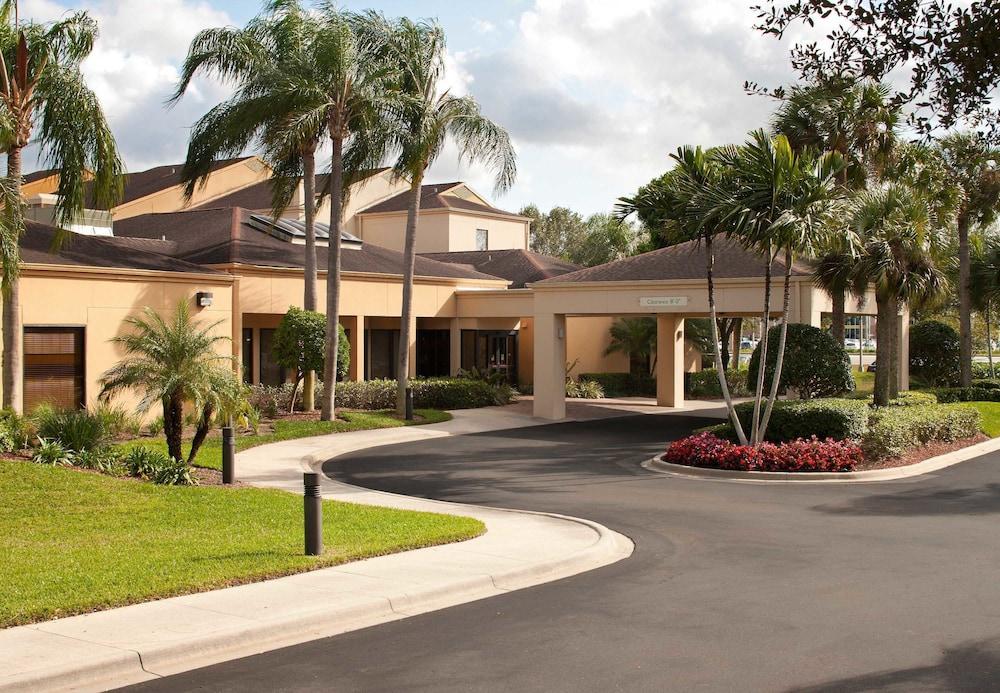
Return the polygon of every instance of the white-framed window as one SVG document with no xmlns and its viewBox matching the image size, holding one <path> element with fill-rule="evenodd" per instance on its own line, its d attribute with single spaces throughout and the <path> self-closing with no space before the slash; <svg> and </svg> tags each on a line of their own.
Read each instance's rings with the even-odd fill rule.
<svg viewBox="0 0 1000 693">
<path fill-rule="evenodd" d="M 488 239 L 489 233 L 487 229 L 476 229 L 476 250 L 483 251 L 488 250 Z"/>
</svg>

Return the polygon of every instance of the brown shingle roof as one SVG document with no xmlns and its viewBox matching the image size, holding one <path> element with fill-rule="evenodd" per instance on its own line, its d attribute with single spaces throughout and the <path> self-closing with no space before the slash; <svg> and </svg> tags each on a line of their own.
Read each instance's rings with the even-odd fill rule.
<svg viewBox="0 0 1000 693">
<path fill-rule="evenodd" d="M 87 236 L 64 231 L 62 243 L 57 248 L 53 245 L 58 231 L 54 228 L 29 220 L 20 242 L 21 259 L 26 263 L 50 264 L 71 266 L 201 273 L 206 274 L 224 274 L 218 271 L 156 252 L 135 243 L 133 239 L 124 239 L 102 236 Z"/>
<path fill-rule="evenodd" d="M 690 241 L 605 264 L 580 270 L 542 281 L 542 284 L 589 282 L 643 281 L 662 281 L 684 279 L 704 279 L 706 269 L 704 244 Z M 715 259 L 714 274 L 716 278 L 755 278 L 763 276 L 766 265 L 764 255 L 746 249 L 735 241 L 719 237 L 714 244 Z M 794 263 L 793 276 L 808 276 L 813 273 L 804 263 Z M 784 273 L 784 264 L 777 260 L 771 267 L 776 277 Z"/>
<path fill-rule="evenodd" d="M 44 169 L 25 174 L 23 176 L 23 182 L 26 184 L 35 182 L 41 180 L 58 173 L 58 169 L 52 168 L 48 169 Z"/>
<path fill-rule="evenodd" d="M 116 235 L 129 238 L 164 239 L 175 244 L 174 255 L 188 262 L 204 265 L 216 265 L 233 263 L 280 268 L 300 268 L 304 266 L 305 249 L 303 245 L 283 241 L 251 227 L 248 222 L 251 211 L 239 208 L 219 208 L 139 215 L 116 222 L 114 226 Z M 352 272 L 403 275 L 403 253 L 364 243 L 360 249 L 345 249 L 341 254 L 343 271 Z M 417 256 L 415 263 L 416 276 L 446 278 L 492 280 L 501 279 L 470 268 Z M 327 266 L 327 247 L 318 246 L 316 258 L 321 269 Z"/>
<path fill-rule="evenodd" d="M 521 249 L 510 249 L 506 250 L 466 251 L 437 253 L 424 253 L 420 256 L 440 261 L 468 266 L 481 272 L 506 279 L 512 282 L 511 288 L 523 288 L 525 284 L 558 276 L 581 269 L 579 265 L 574 264 L 556 257 L 544 255 Z"/>
<path fill-rule="evenodd" d="M 226 207 L 240 207 L 255 211 L 271 212 L 272 206 L 272 189 L 270 180 L 264 180 L 205 202 L 192 209 L 204 209 Z M 318 192 L 325 191 L 329 183 L 329 174 L 321 174 L 316 176 L 316 188 Z M 371 169 L 359 175 L 354 182 L 359 182 L 387 170 L 387 168 Z"/>
<path fill-rule="evenodd" d="M 182 164 L 169 164 L 134 173 L 126 174 L 124 182 L 123 196 L 119 204 L 124 204 L 161 191 L 171 187 L 181 185 L 181 176 Z M 253 158 L 254 157 L 239 157 L 215 161 L 211 170 L 215 171 L 235 163 Z M 92 183 L 87 183 L 86 193 L 87 206 L 91 208 L 102 208 L 93 200 L 92 189 Z"/>
<path fill-rule="evenodd" d="M 520 218 L 519 215 L 490 206 L 471 201 L 454 195 L 446 194 L 448 190 L 460 185 L 460 181 L 448 183 L 423 185 L 421 189 L 421 210 L 442 209 L 451 209 L 503 215 Z M 405 191 L 363 210 L 359 214 L 408 211 L 409 202 L 409 192 Z"/>
</svg>

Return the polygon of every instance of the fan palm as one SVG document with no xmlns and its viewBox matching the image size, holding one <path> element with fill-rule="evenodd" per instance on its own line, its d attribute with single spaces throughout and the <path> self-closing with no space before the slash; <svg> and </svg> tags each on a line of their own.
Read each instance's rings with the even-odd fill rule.
<svg viewBox="0 0 1000 693">
<path fill-rule="evenodd" d="M 990 373 L 990 377 L 995 377 L 992 334 L 992 315 L 996 305 L 1000 304 L 1000 239 L 990 238 L 977 245 L 971 259 L 970 278 L 970 291 L 973 309 L 982 313 L 986 327 L 987 351 Z"/>
<path fill-rule="evenodd" d="M 421 201 L 421 190 L 426 170 L 437 159 L 449 138 L 457 144 L 461 160 L 485 164 L 496 171 L 494 193 L 504 192 L 513 184 L 516 174 L 516 157 L 507 131 L 481 114 L 479 104 L 471 96 L 456 96 L 442 89 L 441 81 L 444 74 L 445 36 L 441 27 L 433 21 L 414 21 L 404 18 L 390 22 L 376 12 L 364 15 L 368 31 L 381 39 L 388 48 L 387 56 L 396 66 L 403 98 L 400 123 L 395 135 L 399 155 L 394 166 L 394 175 L 409 181 L 409 198 L 404 244 L 401 326 L 399 343 L 397 409 L 401 416 L 405 411 L 405 396 L 408 380 L 412 322 L 415 245 Z"/>
<path fill-rule="evenodd" d="M 961 190 L 961 201 L 958 206 L 955 222 L 958 241 L 958 281 L 960 336 L 960 383 L 964 388 L 972 384 L 972 333 L 971 314 L 975 300 L 970 290 L 972 262 L 970 247 L 970 230 L 985 229 L 995 221 L 1000 210 L 1000 151 L 974 133 L 954 133 L 943 138 L 938 144 L 938 149 L 952 177 Z"/>
<path fill-rule="evenodd" d="M 726 174 L 720 164 L 720 150 L 705 151 L 698 147 L 683 146 L 671 156 L 676 165 L 668 173 L 643 187 L 635 197 L 621 199 L 617 206 L 618 214 L 623 217 L 634 214 L 648 223 L 654 221 L 659 238 L 668 244 L 696 240 L 705 245 L 707 287 L 710 316 L 709 325 L 712 345 L 719 344 L 718 319 L 715 298 L 714 273 L 714 238 L 722 231 L 717 217 L 705 211 L 705 199 Z M 712 351 L 722 393 L 734 429 L 741 444 L 747 444 L 747 438 L 735 410 L 721 358 L 720 349 L 713 347 Z"/>
<path fill-rule="evenodd" d="M 764 385 L 763 368 L 758 377 L 750 441 L 754 444 L 762 443 L 777 394 L 786 340 L 792 271 L 797 254 L 809 255 L 826 242 L 829 234 L 831 213 L 835 210 L 837 198 L 835 177 L 843 166 L 843 158 L 836 153 L 816 154 L 810 148 L 797 153 L 784 135 L 773 137 L 761 130 L 752 133 L 745 145 L 720 149 L 719 158 L 725 172 L 702 199 L 706 218 L 713 218 L 748 247 L 764 254 L 766 259 L 762 321 L 766 325 L 771 313 L 772 264 L 781 254 L 784 271 L 782 315 L 775 371 L 765 406 L 761 414 Z M 766 329 L 760 343 L 761 359 L 766 358 L 768 346 Z"/>
<path fill-rule="evenodd" d="M 630 370 L 634 375 L 638 370 L 648 374 L 655 370 L 657 328 L 655 319 L 646 317 L 624 318 L 616 320 L 609 330 L 610 342 L 604 354 L 624 353 L 629 358 Z"/>
<path fill-rule="evenodd" d="M 20 261 L 18 239 L 24 227 L 21 197 L 23 149 L 32 141 L 40 145 L 42 161 L 59 173 L 55 219 L 60 225 L 70 223 L 84 208 L 88 187 L 97 206 L 112 207 L 121 197 L 123 166 L 102 109 L 94 93 L 87 87 L 79 66 L 90 55 L 98 33 L 96 22 L 85 12 L 76 12 L 52 24 L 16 23 L 14 0 L 0 2 L 0 148 L 7 156 L 7 174 L 12 203 L 4 206 L 5 226 L 2 245 L 3 333 L 3 405 L 20 412 L 23 408 L 22 339 L 18 269 Z"/>
<path fill-rule="evenodd" d="M 141 396 L 136 410 L 144 415 L 157 401 L 162 405 L 164 426 L 169 455 L 176 460 L 183 460 L 182 448 L 183 412 L 185 404 L 191 404 L 200 415 L 198 429 L 192 442 L 188 463 L 194 459 L 210 425 L 214 412 L 231 408 L 231 400 L 238 397 L 238 385 L 232 366 L 232 357 L 219 354 L 216 345 L 229 339 L 215 333 L 222 320 L 207 324 L 192 318 L 188 301 L 182 299 L 169 321 L 149 307 L 141 315 L 128 317 L 125 322 L 131 331 L 113 339 L 125 352 L 124 359 L 102 375 L 100 398 L 106 401 L 122 391 L 137 391 Z"/>
</svg>

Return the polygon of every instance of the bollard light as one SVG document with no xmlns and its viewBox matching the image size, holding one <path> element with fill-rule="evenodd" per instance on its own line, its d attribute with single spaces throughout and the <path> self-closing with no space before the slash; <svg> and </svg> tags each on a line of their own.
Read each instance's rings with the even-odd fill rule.
<svg viewBox="0 0 1000 693">
<path fill-rule="evenodd" d="M 226 426 L 222 428 L 222 480 L 223 484 L 232 484 L 235 480 L 235 438 L 232 426 Z"/>
<path fill-rule="evenodd" d="M 413 397 L 413 391 L 412 387 L 407 387 L 405 391 L 405 420 L 410 421 L 414 420 Z"/>
<path fill-rule="evenodd" d="M 321 555 L 323 551 L 322 532 L 322 500 L 320 484 L 320 477 L 318 473 L 312 472 L 303 474 L 304 490 L 304 518 L 305 540 L 305 554 L 313 556 Z"/>
</svg>

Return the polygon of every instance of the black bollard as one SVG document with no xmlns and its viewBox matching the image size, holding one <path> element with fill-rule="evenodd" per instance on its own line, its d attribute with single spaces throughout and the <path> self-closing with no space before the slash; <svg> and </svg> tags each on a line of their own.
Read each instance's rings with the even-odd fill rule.
<svg viewBox="0 0 1000 693">
<path fill-rule="evenodd" d="M 413 395 L 413 391 L 412 387 L 407 387 L 405 391 L 405 420 L 410 421 L 414 420 Z"/>
<path fill-rule="evenodd" d="M 304 513 L 305 535 L 305 554 L 313 556 L 321 555 L 323 551 L 322 532 L 322 498 L 320 484 L 320 475 L 316 473 L 304 473 L 303 477 L 304 485 Z"/>
<path fill-rule="evenodd" d="M 225 425 L 222 429 L 222 480 L 223 484 L 232 484 L 235 480 L 235 440 L 233 428 Z"/>
</svg>

